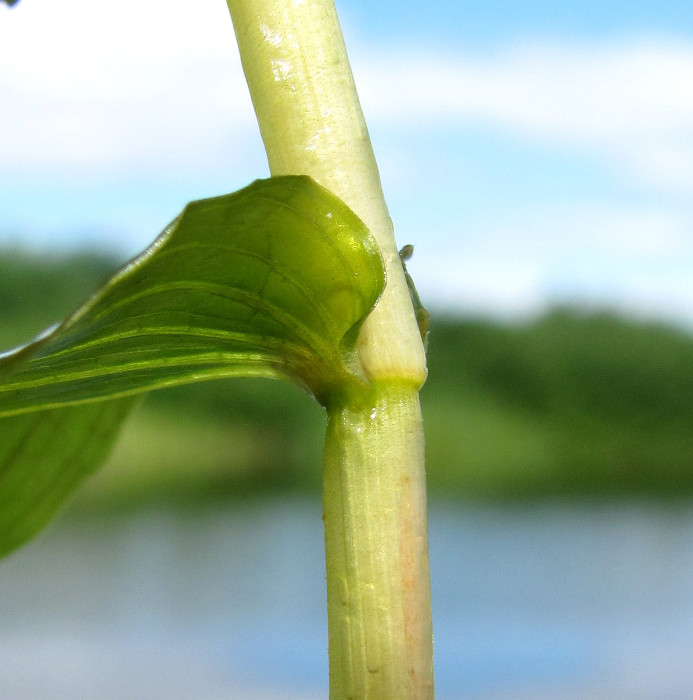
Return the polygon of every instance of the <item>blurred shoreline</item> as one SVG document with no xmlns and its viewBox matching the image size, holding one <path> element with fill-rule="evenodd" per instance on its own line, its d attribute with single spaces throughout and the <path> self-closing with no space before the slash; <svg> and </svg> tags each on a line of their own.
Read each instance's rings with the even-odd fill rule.
<svg viewBox="0 0 693 700">
<path fill-rule="evenodd" d="M 619 316 L 611 312 L 564 307 L 511 323 L 492 319 L 433 315 L 429 348 L 429 378 L 421 393 L 427 440 L 427 473 L 430 494 L 481 502 L 526 501 L 561 498 L 620 498 L 624 496 L 677 500 L 693 496 L 693 336 L 681 328 Z M 241 498 L 249 494 L 292 492 L 319 495 L 324 411 L 297 388 L 273 381 L 240 379 L 209 382 L 155 392 L 147 396 L 128 421 L 108 464 L 85 487 L 75 501 L 85 509 L 126 509 L 157 502 L 197 505 Z M 115 261 L 88 252 L 63 258 L 38 256 L 16 250 L 0 255 L 0 350 L 13 347 L 67 314 L 109 276 Z"/>
</svg>

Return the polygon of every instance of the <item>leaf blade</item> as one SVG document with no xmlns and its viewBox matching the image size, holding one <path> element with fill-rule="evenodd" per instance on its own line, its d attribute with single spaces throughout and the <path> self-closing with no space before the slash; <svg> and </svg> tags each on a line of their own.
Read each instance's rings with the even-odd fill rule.
<svg viewBox="0 0 693 700">
<path fill-rule="evenodd" d="M 366 381 L 355 362 L 354 330 L 376 302 L 384 285 L 384 272 L 377 245 L 363 224 L 342 202 L 307 177 L 287 177 L 258 181 L 236 194 L 191 203 L 143 254 L 132 260 L 65 321 L 19 349 L 0 355 L 0 556 L 5 555 L 38 532 L 71 493 L 106 457 L 137 393 L 169 385 L 229 376 L 265 376 L 289 378 L 308 389 L 325 404 L 335 392 Z"/>
<path fill-rule="evenodd" d="M 106 457 L 133 402 L 130 398 L 116 401 L 104 401 L 97 405 L 64 407 L 60 409 L 13 416 L 0 420 L 2 435 L 0 442 L 0 557 L 4 556 L 32 537 L 45 526 L 75 488 L 99 466 Z"/>
<path fill-rule="evenodd" d="M 364 381 L 343 341 L 350 328 L 361 321 L 376 302 L 384 285 L 384 274 L 377 247 L 365 227 L 345 205 L 307 177 L 287 177 L 258 181 L 235 194 L 192 203 L 143 254 L 129 263 L 106 284 L 102 292 L 90 300 L 57 329 L 15 353 L 0 358 L 0 371 L 7 370 L 0 387 L 0 416 L 127 395 L 184 382 L 227 376 L 285 376 L 305 387 L 324 402 L 337 386 Z"/>
</svg>

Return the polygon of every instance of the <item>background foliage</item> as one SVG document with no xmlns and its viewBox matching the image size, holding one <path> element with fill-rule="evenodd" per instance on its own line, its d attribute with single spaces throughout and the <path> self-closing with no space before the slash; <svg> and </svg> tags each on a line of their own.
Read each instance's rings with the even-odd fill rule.
<svg viewBox="0 0 693 700">
<path fill-rule="evenodd" d="M 659 324 L 638 322 L 602 312 L 583 312 L 563 307 L 538 318 L 507 325 L 481 318 L 433 318 L 429 354 L 430 376 L 422 394 L 427 436 L 429 489 L 434 494 L 465 498 L 537 498 L 550 496 L 605 495 L 691 496 L 693 485 L 693 338 L 682 330 Z M 185 503 L 234 498 L 249 491 L 286 489 L 320 491 L 320 453 L 324 423 L 323 411 L 297 388 L 275 381 L 236 379 L 231 392 L 226 380 L 150 393 L 129 420 L 109 463 L 78 496 L 78 505 L 121 508 L 161 499 Z M 56 259 L 7 249 L 0 256 L 0 348 L 5 349 L 24 341 L 71 310 L 117 267 L 117 262 L 89 253 Z"/>
</svg>

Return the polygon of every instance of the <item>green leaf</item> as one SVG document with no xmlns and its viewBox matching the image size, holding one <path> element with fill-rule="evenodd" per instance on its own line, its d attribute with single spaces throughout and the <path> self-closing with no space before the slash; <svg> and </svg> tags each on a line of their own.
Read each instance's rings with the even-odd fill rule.
<svg viewBox="0 0 693 700">
<path fill-rule="evenodd" d="M 37 532 L 83 477 L 91 473 L 106 455 L 130 404 L 133 394 L 161 387 L 228 376 L 267 376 L 288 378 L 309 390 L 325 405 L 341 393 L 368 386 L 356 359 L 355 343 L 358 326 L 376 302 L 384 286 L 384 270 L 377 246 L 362 222 L 340 200 L 308 178 L 295 176 L 258 181 L 234 194 L 191 203 L 143 254 L 132 260 L 64 322 L 23 347 L 0 356 L 0 556 Z"/>
<path fill-rule="evenodd" d="M 0 556 L 3 556 L 35 535 L 50 519 L 73 490 L 104 461 L 133 402 L 131 398 L 69 407 L 9 417 L 0 421 Z"/>
<path fill-rule="evenodd" d="M 234 194 L 191 203 L 145 252 L 124 267 L 94 297 L 58 327 L 32 343 L 0 358 L 0 416 L 131 394 L 159 387 L 226 376 L 282 376 L 300 384 L 326 403 L 334 393 L 365 382 L 357 366 L 351 331 L 373 307 L 384 286 L 384 270 L 377 246 L 362 222 L 338 199 L 305 176 L 260 180 Z"/>
</svg>

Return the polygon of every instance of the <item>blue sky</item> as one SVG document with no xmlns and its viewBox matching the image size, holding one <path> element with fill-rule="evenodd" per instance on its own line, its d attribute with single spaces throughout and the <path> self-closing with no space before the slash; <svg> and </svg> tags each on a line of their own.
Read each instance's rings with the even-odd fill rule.
<svg viewBox="0 0 693 700">
<path fill-rule="evenodd" d="M 429 2 L 372 2 L 339 0 L 338 7 L 399 243 L 416 245 L 410 267 L 425 302 L 432 308 L 513 318 L 535 313 L 556 302 L 615 308 L 631 314 L 693 324 L 693 9 L 686 3 L 624 2 Z M 148 0 L 136 6 L 92 0 L 23 0 L 11 10 L 0 7 L 0 240 L 35 248 L 106 247 L 125 258 L 143 248 L 189 200 L 229 192 L 268 172 L 223 0 Z"/>
</svg>

